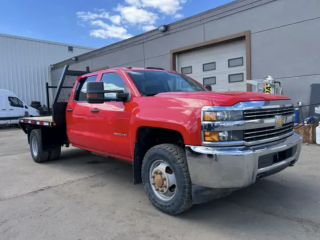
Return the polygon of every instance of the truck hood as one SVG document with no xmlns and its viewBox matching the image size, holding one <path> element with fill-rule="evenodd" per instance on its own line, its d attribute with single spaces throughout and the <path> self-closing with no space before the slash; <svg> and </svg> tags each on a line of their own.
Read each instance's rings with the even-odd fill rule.
<svg viewBox="0 0 320 240">
<path fill-rule="evenodd" d="M 222 106 L 231 106 L 239 102 L 254 101 L 261 101 L 284 100 L 290 100 L 290 98 L 286 96 L 277 95 L 260 93 L 250 92 L 246 92 L 234 91 L 232 92 L 172 92 L 160 93 L 154 96 L 157 97 L 180 98 L 196 99 L 207 100 L 212 102 L 212 104 Z"/>
</svg>

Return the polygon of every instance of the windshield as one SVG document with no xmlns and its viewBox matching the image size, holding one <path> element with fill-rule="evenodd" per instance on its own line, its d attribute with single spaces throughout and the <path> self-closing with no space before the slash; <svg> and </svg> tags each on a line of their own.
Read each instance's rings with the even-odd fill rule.
<svg viewBox="0 0 320 240">
<path fill-rule="evenodd" d="M 168 72 L 160 71 L 128 71 L 128 73 L 140 92 L 144 96 L 151 96 L 155 95 L 159 93 L 168 92 L 184 92 L 205 91 L 209 91 L 193 80 L 185 76 L 178 74 Z"/>
</svg>

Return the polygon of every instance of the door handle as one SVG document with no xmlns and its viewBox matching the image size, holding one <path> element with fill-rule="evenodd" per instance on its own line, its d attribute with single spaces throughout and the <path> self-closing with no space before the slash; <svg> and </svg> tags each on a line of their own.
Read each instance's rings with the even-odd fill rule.
<svg viewBox="0 0 320 240">
<path fill-rule="evenodd" d="M 6 111 L 6 109 L 2 109 L 2 111 Z"/>
<path fill-rule="evenodd" d="M 15 109 L 11 109 L 9 110 L 13 110 Z"/>
<path fill-rule="evenodd" d="M 67 109 L 68 112 L 72 112 L 74 110 L 70 108 Z"/>
<path fill-rule="evenodd" d="M 91 112 L 94 113 L 98 113 L 99 111 L 99 109 L 91 109 Z"/>
</svg>

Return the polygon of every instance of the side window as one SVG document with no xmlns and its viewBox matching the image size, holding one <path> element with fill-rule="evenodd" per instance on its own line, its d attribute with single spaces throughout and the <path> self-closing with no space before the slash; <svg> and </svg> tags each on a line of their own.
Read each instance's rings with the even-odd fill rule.
<svg viewBox="0 0 320 240">
<path fill-rule="evenodd" d="M 112 72 L 108 73 L 103 74 L 101 81 L 104 83 L 104 90 L 114 91 L 115 90 L 121 90 L 125 92 L 126 93 L 128 93 L 128 90 L 123 80 L 119 74 Z M 104 93 L 107 94 L 109 93 Z"/>
<path fill-rule="evenodd" d="M 23 108 L 24 106 L 23 107 L 23 102 L 19 99 L 15 97 L 8 97 L 8 99 L 10 106 L 15 107 Z"/>
<path fill-rule="evenodd" d="M 77 85 L 76 90 L 74 97 L 74 100 L 77 101 L 83 102 L 87 101 L 87 97 L 86 92 L 87 94 L 87 89 L 86 87 L 88 82 L 92 82 L 96 80 L 97 76 L 98 75 L 93 75 L 95 76 L 91 76 L 84 78 L 80 79 Z"/>
</svg>

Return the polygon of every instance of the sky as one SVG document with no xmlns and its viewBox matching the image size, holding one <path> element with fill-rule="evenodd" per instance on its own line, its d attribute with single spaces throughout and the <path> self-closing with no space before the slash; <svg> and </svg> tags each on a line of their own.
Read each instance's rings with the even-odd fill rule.
<svg viewBox="0 0 320 240">
<path fill-rule="evenodd" d="M 156 28 L 164 24 L 168 24 L 219 6 L 232 1 L 233 0 L 89 0 L 55 0 L 51 1 L 47 0 L 0 0 L 0 33 L 47 40 L 95 48 L 99 48 L 143 33 Z"/>
</svg>

